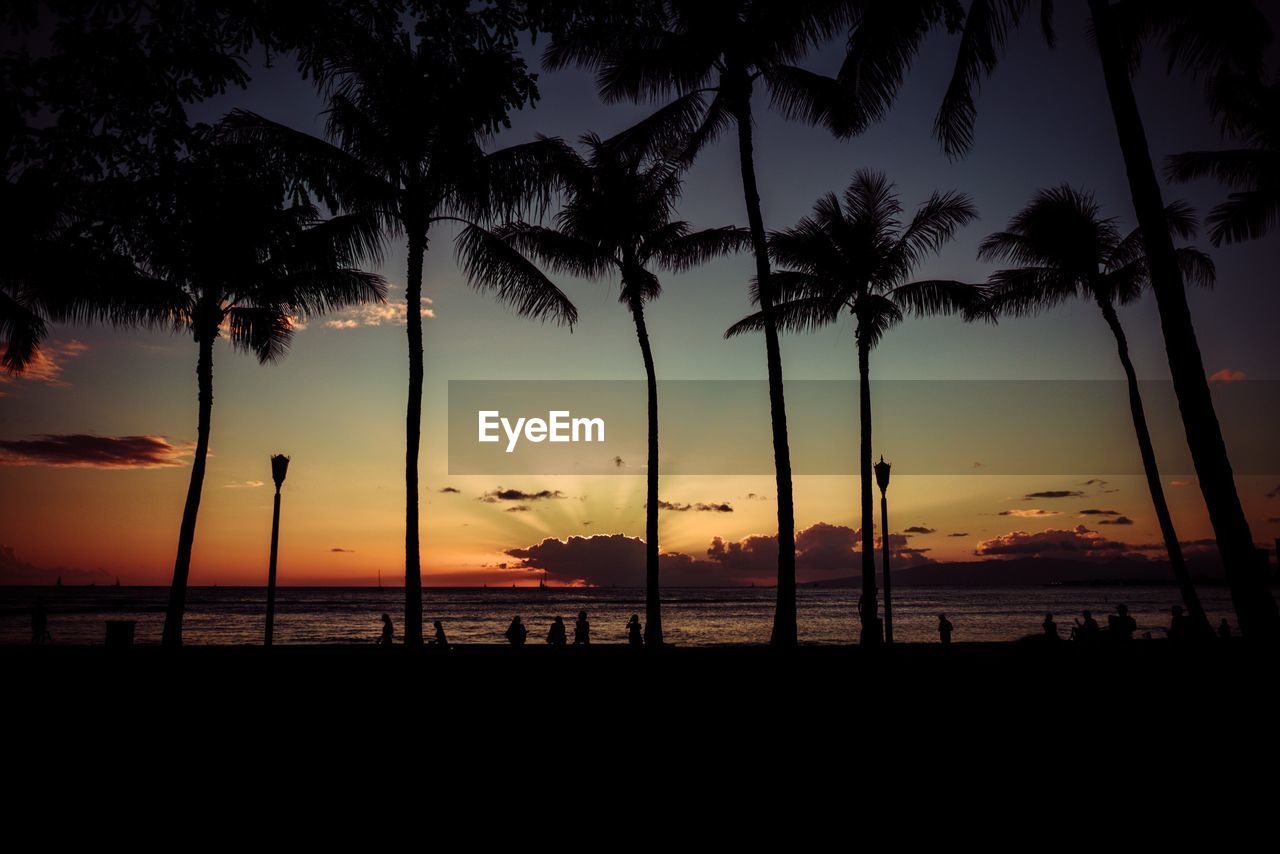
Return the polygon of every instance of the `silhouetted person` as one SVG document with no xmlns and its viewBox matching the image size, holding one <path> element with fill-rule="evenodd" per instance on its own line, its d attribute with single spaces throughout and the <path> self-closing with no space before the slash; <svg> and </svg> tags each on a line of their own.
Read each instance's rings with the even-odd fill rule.
<svg viewBox="0 0 1280 854">
<path fill-rule="evenodd" d="M 1219 638 L 1223 640 L 1229 640 L 1232 636 L 1232 631 L 1227 619 L 1224 616 L 1221 620 L 1217 630 Z"/>
<path fill-rule="evenodd" d="M 553 647 L 563 647 L 567 645 L 567 638 L 566 629 L 562 617 L 556 616 L 553 621 L 546 637 L 546 642 Z"/>
<path fill-rule="evenodd" d="M 435 635 L 434 645 L 441 651 L 448 651 L 449 645 L 446 634 L 443 628 L 442 621 L 434 621 Z"/>
<path fill-rule="evenodd" d="M 1171 609 L 1171 622 L 1168 631 L 1168 639 L 1175 643 L 1184 643 L 1191 639 L 1191 625 L 1181 605 L 1174 605 Z"/>
<path fill-rule="evenodd" d="M 37 645 L 49 642 L 51 638 L 48 629 L 48 612 L 43 602 L 36 602 L 32 609 L 31 624 L 31 644 Z"/>
<path fill-rule="evenodd" d="M 1076 620 L 1072 633 L 1073 638 L 1078 641 L 1084 643 L 1093 643 L 1100 637 L 1100 629 L 1099 625 L 1092 615 L 1091 611 L 1086 610 L 1082 612 L 1083 620 Z"/>
<path fill-rule="evenodd" d="M 383 624 L 381 637 L 379 642 L 380 646 L 389 647 L 393 645 L 394 631 L 392 621 L 388 613 L 384 613 L 381 618 Z"/>
<path fill-rule="evenodd" d="M 1052 641 L 1056 641 L 1061 640 L 1057 623 L 1054 621 L 1052 613 L 1047 613 L 1042 624 L 1044 636 Z"/>
<path fill-rule="evenodd" d="M 944 646 L 950 646 L 952 636 L 954 629 L 953 624 L 946 618 L 945 614 L 939 614 L 938 623 L 938 630 L 941 644 Z"/>
<path fill-rule="evenodd" d="M 1137 628 L 1136 620 L 1130 615 L 1126 604 L 1119 604 L 1117 608 L 1117 613 L 1108 616 L 1108 627 L 1110 634 L 1110 640 L 1118 642 L 1125 642 L 1132 641 Z"/>
<path fill-rule="evenodd" d="M 504 635 L 512 646 L 523 646 L 527 637 L 527 630 L 523 624 L 520 615 L 515 615 L 511 622 Z"/>
<path fill-rule="evenodd" d="M 642 627 L 639 619 L 638 614 L 633 614 L 627 625 L 628 637 L 629 644 L 634 647 L 643 646 L 643 638 Z"/>
<path fill-rule="evenodd" d="M 579 612 L 575 627 L 574 645 L 589 645 L 590 641 L 590 625 L 587 616 L 587 612 L 584 610 Z"/>
</svg>

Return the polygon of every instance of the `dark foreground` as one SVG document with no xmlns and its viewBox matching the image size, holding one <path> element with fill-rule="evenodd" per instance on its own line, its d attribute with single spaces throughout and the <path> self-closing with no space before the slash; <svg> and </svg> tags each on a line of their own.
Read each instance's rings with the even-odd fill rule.
<svg viewBox="0 0 1280 854">
<path fill-rule="evenodd" d="M 444 655 L 371 647 L 188 647 L 173 655 L 149 646 L 113 653 L 102 647 L 0 647 L 9 773 L 39 800 L 71 792 L 97 803 L 173 796 L 201 815 L 232 792 L 254 792 L 263 799 L 304 794 L 343 806 L 358 798 L 377 810 L 388 796 L 421 803 L 427 789 L 474 805 L 527 804 L 596 805 L 630 820 L 639 804 L 657 806 L 668 817 L 730 799 L 734 826 L 746 830 L 764 813 L 825 818 L 842 827 L 866 810 L 852 808 L 854 791 L 874 791 L 900 806 L 947 805 L 972 824 L 997 804 L 1003 817 L 1024 801 L 1041 812 L 1042 827 L 1143 810 L 1177 811 L 1191 790 L 1197 818 L 1215 824 L 1226 814 L 1273 815 L 1278 657 L 1238 642 L 1185 652 L 1160 641 L 1142 641 L 1124 649 L 1006 644 L 904 645 L 872 656 L 856 648 L 809 647 L 782 654 L 763 648 L 688 648 L 636 653 L 619 645 L 564 650 L 467 645 Z M 1140 829 L 1181 827 L 1183 818 L 1169 813 Z"/>
</svg>

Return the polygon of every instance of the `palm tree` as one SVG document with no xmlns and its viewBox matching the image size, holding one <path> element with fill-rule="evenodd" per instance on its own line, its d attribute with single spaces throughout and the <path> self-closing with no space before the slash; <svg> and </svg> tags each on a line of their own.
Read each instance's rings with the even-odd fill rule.
<svg viewBox="0 0 1280 854">
<path fill-rule="evenodd" d="M 547 140 L 486 152 L 486 147 L 511 112 L 536 96 L 531 77 L 512 46 L 494 38 L 470 15 L 453 15 L 419 28 L 416 38 L 401 32 L 385 39 L 359 33 L 330 48 L 322 76 L 328 97 L 327 142 L 247 112 L 232 113 L 231 123 L 240 137 L 265 144 L 310 173 L 312 189 L 331 204 L 378 221 L 385 235 L 406 239 L 408 254 L 406 291 L 409 356 L 409 388 L 406 419 L 405 644 L 422 647 L 422 619 L 418 473 L 424 365 L 421 311 L 424 261 L 433 224 L 461 223 L 455 245 L 472 286 L 493 294 L 522 315 L 572 325 L 578 316 L 572 302 L 528 261 L 483 226 L 486 221 L 511 217 L 532 201 L 547 200 L 546 165 L 558 146 Z"/>
<path fill-rule="evenodd" d="M 1214 246 L 1262 237 L 1280 221 L 1280 82 L 1263 83 L 1257 80 L 1233 76 L 1214 82 L 1216 110 L 1223 118 L 1224 129 L 1249 147 L 1220 151 L 1194 151 L 1172 156 L 1168 160 L 1166 174 L 1172 180 L 1184 182 L 1210 176 L 1235 189 L 1226 201 L 1216 206 L 1208 216 L 1211 240 Z"/>
<path fill-rule="evenodd" d="M 557 160 L 556 176 L 567 197 L 553 228 L 520 222 L 497 229 L 500 237 L 557 272 L 595 279 L 616 276 L 620 283 L 619 299 L 631 312 L 646 372 L 648 419 L 646 529 L 646 609 L 645 644 L 650 647 L 663 644 L 659 575 L 659 457 L 657 380 L 643 306 L 661 294 L 661 285 L 651 266 L 681 273 L 714 257 L 749 247 L 749 233 L 733 226 L 694 231 L 687 222 L 673 218 L 681 187 L 681 176 L 687 165 L 665 141 L 668 135 L 659 116 L 606 141 L 591 133 L 582 137 L 587 157 L 564 145 Z"/>
<path fill-rule="evenodd" d="M 1109 0 L 1088 0 L 1089 21 L 1098 52 L 1137 220 L 1140 226 L 1175 392 L 1197 478 L 1207 507 L 1243 634 L 1261 638 L 1280 636 L 1280 613 L 1258 567 L 1254 542 L 1239 496 L 1208 384 L 1160 188 L 1131 81 L 1144 41 L 1155 38 L 1168 50 L 1171 66 L 1179 65 L 1205 77 L 1210 85 L 1235 72 L 1257 76 L 1271 35 L 1267 19 L 1251 0 L 1225 0 L 1210 4 L 1195 0 L 1128 0 L 1118 5 Z M 1033 3 L 1029 0 L 973 0 L 966 15 L 954 73 L 934 126 L 948 154 L 961 155 L 971 146 L 976 115 L 975 89 L 998 63 L 1000 52 Z M 1045 36 L 1052 42 L 1052 2 L 1040 0 L 1040 20 Z"/>
<path fill-rule="evenodd" d="M 837 321 L 846 310 L 854 320 L 858 359 L 860 431 L 860 489 L 862 560 L 862 592 L 860 611 L 863 645 L 876 644 L 880 639 L 875 573 L 871 406 L 868 357 L 885 333 L 904 319 L 904 309 L 920 316 L 973 311 L 982 294 L 979 287 L 952 280 L 905 281 L 922 261 L 954 236 L 956 230 L 978 217 L 969 196 L 953 192 L 934 193 L 905 225 L 899 218 L 903 211 L 894 187 L 883 174 L 863 170 L 855 174 L 842 199 L 832 192 L 818 200 L 812 213 L 790 229 L 770 234 L 769 246 L 773 259 L 784 268 L 773 273 L 780 300 L 773 309 L 779 327 L 791 331 L 810 331 Z M 764 328 L 765 316 L 762 310 L 736 323 L 726 333 L 726 337 Z"/>
<path fill-rule="evenodd" d="M 171 175 L 137 180 L 120 201 L 121 240 L 148 286 L 136 288 L 131 297 L 135 319 L 191 333 L 197 346 L 198 423 L 197 436 L 163 634 L 164 646 L 180 646 L 188 577 L 210 438 L 215 341 L 224 337 L 234 349 L 249 352 L 264 364 L 284 357 L 294 333 L 295 322 L 336 308 L 384 299 L 385 284 L 379 276 L 356 269 L 356 264 L 377 258 L 367 221 L 357 216 L 324 220 L 314 204 L 284 172 L 244 146 L 216 145 L 178 164 Z"/>
<path fill-rule="evenodd" d="M 732 124 L 736 128 L 742 185 L 756 267 L 757 290 L 765 339 L 777 494 L 779 562 L 773 644 L 787 648 L 796 644 L 794 507 L 781 358 L 773 310 L 777 295 L 770 276 L 769 253 L 754 164 L 752 94 L 757 81 L 769 91 L 772 105 L 788 118 L 820 124 L 840 135 L 850 135 L 865 126 L 866 115 L 847 103 L 838 81 L 795 66 L 810 50 L 845 29 L 853 17 L 853 4 L 844 0 L 664 0 L 633 20 L 604 15 L 577 23 L 555 36 L 544 55 L 544 64 L 553 70 L 576 65 L 596 70 L 600 95 L 606 102 L 655 100 L 676 96 L 663 112 L 684 118 L 689 134 L 685 157 L 690 158 Z"/>
<path fill-rule="evenodd" d="M 1098 307 L 1114 337 L 1127 382 L 1131 413 L 1149 489 L 1170 562 L 1185 605 L 1196 629 L 1208 637 L 1212 631 L 1185 563 L 1162 486 L 1138 383 L 1125 335 L 1114 306 L 1136 302 L 1151 283 L 1140 229 L 1122 237 L 1113 220 L 1102 218 L 1092 195 L 1064 186 L 1038 192 L 1030 204 L 1011 220 L 1007 230 L 986 237 L 979 250 L 979 259 L 1006 261 L 1019 266 L 995 272 L 990 278 L 982 313 L 994 319 L 998 315 L 1028 316 L 1074 298 L 1091 298 Z M 1184 278 L 1195 284 L 1212 287 L 1215 267 L 1207 255 L 1195 249 L 1182 246 L 1176 252 Z M 1165 211 L 1169 229 L 1183 239 L 1196 235 L 1196 221 L 1189 208 L 1175 203 Z"/>
</svg>

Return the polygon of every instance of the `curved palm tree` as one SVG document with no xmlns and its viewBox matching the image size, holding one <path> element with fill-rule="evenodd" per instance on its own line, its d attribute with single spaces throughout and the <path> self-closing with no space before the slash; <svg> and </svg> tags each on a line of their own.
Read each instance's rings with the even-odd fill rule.
<svg viewBox="0 0 1280 854">
<path fill-rule="evenodd" d="M 853 16 L 853 5 L 845 0 L 666 0 L 646 8 L 649 13 L 632 20 L 605 15 L 590 17 L 556 36 L 544 54 L 544 64 L 553 70 L 573 65 L 596 69 L 600 95 L 606 102 L 655 100 L 676 96 L 663 112 L 683 118 L 689 139 L 685 157 L 690 158 L 732 124 L 736 128 L 742 185 L 756 267 L 756 282 L 765 338 L 777 492 L 779 561 L 773 644 L 788 647 L 796 644 L 794 507 L 781 357 L 773 311 L 777 296 L 770 277 L 769 255 L 754 162 L 752 94 L 757 82 L 768 90 L 773 106 L 786 117 L 823 125 L 839 135 L 849 135 L 864 127 L 866 116 L 848 104 L 838 81 L 795 66 L 811 49 L 846 29 Z"/>
<path fill-rule="evenodd" d="M 1171 67 L 1180 66 L 1205 79 L 1212 86 L 1231 74 L 1258 77 L 1272 36 L 1268 20 L 1253 0 L 1226 0 L 1210 3 L 1193 0 L 1088 0 L 1088 18 L 1097 51 L 1136 217 L 1142 231 L 1151 284 L 1160 317 L 1170 371 L 1192 460 L 1213 528 L 1243 634 L 1259 638 L 1280 638 L 1280 611 L 1257 566 L 1254 542 L 1239 496 L 1207 380 L 1175 247 L 1165 216 L 1165 206 L 1131 79 L 1145 43 L 1156 42 L 1168 52 Z M 1003 48 L 1033 7 L 1039 7 L 1042 32 L 1052 43 L 1054 6 L 1050 0 L 972 0 L 965 16 L 954 73 L 934 127 L 947 153 L 957 156 L 971 148 L 977 112 L 975 94 L 983 78 L 994 72 Z"/>
<path fill-rule="evenodd" d="M 779 327 L 792 331 L 810 331 L 837 321 L 846 311 L 854 319 L 858 358 L 860 431 L 860 499 L 862 534 L 862 594 L 859 612 L 864 646 L 881 641 L 875 574 L 871 404 L 869 378 L 869 355 L 885 333 L 904 319 L 904 310 L 920 316 L 973 311 L 981 297 L 980 287 L 952 280 L 906 281 L 920 263 L 950 239 L 960 227 L 976 219 L 977 212 L 968 196 L 954 192 L 934 193 L 905 224 L 901 221 L 902 208 L 892 185 L 883 174 L 863 170 L 855 174 L 842 199 L 832 192 L 817 201 L 813 213 L 792 228 L 770 234 L 769 247 L 774 260 L 783 268 L 774 273 L 775 286 L 782 299 L 774 308 Z M 765 321 L 764 312 L 756 312 L 729 328 L 725 337 L 762 329 Z"/>
<path fill-rule="evenodd" d="M 992 319 L 1003 314 L 1015 316 L 1031 315 L 1075 298 L 1093 299 L 1112 333 L 1128 385 L 1130 408 L 1146 479 L 1171 566 L 1185 605 L 1196 629 L 1206 635 L 1212 632 L 1184 559 L 1163 489 L 1134 366 L 1130 357 L 1127 339 L 1114 307 L 1135 302 L 1151 283 L 1140 229 L 1122 237 L 1112 219 L 1104 219 L 1092 195 L 1064 186 L 1038 192 L 1030 204 L 1011 220 L 1006 230 L 988 236 L 980 246 L 979 259 L 1005 261 L 1019 266 L 998 271 L 990 277 L 982 313 Z M 1176 251 L 1184 278 L 1197 285 L 1212 286 L 1216 274 L 1210 257 L 1195 249 L 1183 246 Z M 1196 235 L 1196 221 L 1189 208 L 1175 203 L 1165 211 L 1170 231 L 1184 239 Z"/>
<path fill-rule="evenodd" d="M 1280 82 L 1264 83 L 1246 78 L 1230 77 L 1218 81 L 1214 88 L 1217 111 L 1223 116 L 1224 129 L 1249 147 L 1218 151 L 1194 151 L 1172 156 L 1167 160 L 1166 175 L 1175 182 L 1211 177 L 1235 189 L 1224 202 L 1213 208 L 1208 217 L 1213 246 L 1261 238 L 1280 221 Z"/>
<path fill-rule="evenodd" d="M 216 145 L 179 164 L 171 174 L 135 181 L 120 204 L 121 240 L 150 287 L 136 289 L 132 297 L 136 319 L 189 333 L 197 344 L 198 430 L 163 634 L 164 646 L 180 646 L 188 577 L 210 438 L 214 345 L 220 337 L 264 363 L 276 361 L 288 351 L 296 322 L 339 307 L 385 299 L 382 277 L 356 269 L 357 264 L 376 258 L 368 221 L 357 216 L 323 220 L 314 203 L 283 172 L 244 146 Z"/>
<path fill-rule="evenodd" d="M 497 229 L 498 236 L 557 272 L 593 279 L 617 276 L 620 284 L 619 299 L 631 312 L 646 372 L 648 423 L 646 529 L 646 609 L 645 644 L 651 646 L 663 644 L 659 575 L 658 496 L 659 462 L 657 379 L 643 306 L 662 292 L 653 266 L 680 273 L 714 257 L 751 246 L 748 232 L 732 226 L 694 231 L 688 222 L 673 219 L 687 162 L 673 155 L 660 123 L 646 122 L 607 141 L 591 133 L 581 137 L 587 156 L 562 145 L 555 172 L 567 198 L 555 219 L 555 228 L 519 222 Z"/>
<path fill-rule="evenodd" d="M 421 312 L 424 262 L 432 226 L 442 223 L 462 224 L 455 245 L 471 284 L 510 305 L 521 315 L 572 325 L 578 317 L 574 305 L 532 264 L 483 225 L 490 220 L 508 218 L 549 196 L 546 166 L 558 147 L 548 139 L 489 152 L 485 148 L 510 114 L 537 94 L 515 49 L 473 29 L 474 19 L 462 14 L 419 29 L 417 38 L 403 32 L 386 39 L 353 34 L 344 44 L 330 46 L 323 72 L 328 101 L 327 142 L 247 112 L 234 112 L 229 121 L 238 137 L 265 144 L 309 173 L 312 189 L 333 206 L 378 221 L 384 236 L 405 238 L 408 252 L 406 289 L 409 387 L 406 415 L 405 644 L 422 647 L 422 588 L 419 531 L 418 465 L 424 368 Z"/>
</svg>

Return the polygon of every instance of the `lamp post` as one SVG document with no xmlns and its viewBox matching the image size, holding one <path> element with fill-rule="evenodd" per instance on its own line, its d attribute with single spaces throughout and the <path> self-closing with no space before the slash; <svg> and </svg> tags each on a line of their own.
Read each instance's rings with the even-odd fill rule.
<svg viewBox="0 0 1280 854">
<path fill-rule="evenodd" d="M 890 538 L 887 520 L 887 498 L 886 494 L 889 483 L 891 465 L 886 463 L 882 455 L 879 462 L 873 467 L 877 483 L 882 495 L 882 524 L 883 575 L 884 613 L 884 629 L 885 643 L 890 645 L 893 641 L 892 602 L 892 594 L 890 570 Z"/>
<path fill-rule="evenodd" d="M 290 458 L 282 454 L 271 456 L 272 475 L 275 486 L 272 532 L 271 536 L 264 645 L 268 650 L 272 645 L 275 608 L 275 597 L 281 497 L 281 488 L 285 480 Z"/>
</svg>

